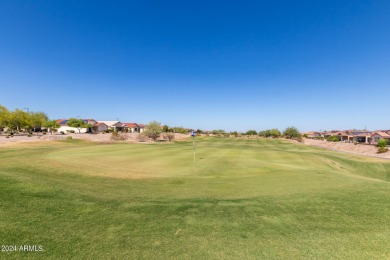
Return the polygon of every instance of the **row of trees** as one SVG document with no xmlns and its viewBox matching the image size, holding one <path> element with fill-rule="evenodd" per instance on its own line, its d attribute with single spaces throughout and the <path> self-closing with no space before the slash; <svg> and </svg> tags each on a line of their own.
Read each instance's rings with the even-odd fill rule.
<svg viewBox="0 0 390 260">
<path fill-rule="evenodd" d="M 0 105 L 0 129 L 8 128 L 11 131 L 17 131 L 26 130 L 30 132 L 34 131 L 39 131 L 43 127 L 44 127 L 48 124 L 49 120 L 47 116 L 44 112 L 28 112 L 18 109 L 13 110 L 9 110 L 5 107 Z"/>
<path fill-rule="evenodd" d="M 30 133 L 35 132 L 41 131 L 43 127 L 52 133 L 56 131 L 60 127 L 56 120 L 49 120 L 48 116 L 43 112 L 29 112 L 22 110 L 18 109 L 12 110 L 8 110 L 5 106 L 0 105 L 0 131 L 3 131 L 6 127 L 10 133 L 25 131 Z M 92 127 L 86 123 L 81 119 L 71 118 L 67 123 L 68 126 L 75 127 L 80 131 L 81 127 L 82 128 Z"/>
</svg>

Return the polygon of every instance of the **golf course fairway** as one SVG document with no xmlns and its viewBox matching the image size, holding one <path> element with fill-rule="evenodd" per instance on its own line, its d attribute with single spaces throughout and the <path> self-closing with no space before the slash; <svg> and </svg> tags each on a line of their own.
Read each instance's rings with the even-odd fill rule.
<svg viewBox="0 0 390 260">
<path fill-rule="evenodd" d="M 204 137 L 196 139 L 196 162 L 193 161 L 192 140 L 168 143 L 140 144 L 117 143 L 103 144 L 72 140 L 24 144 L 0 147 L 0 241 L 2 245 L 1 259 L 227 259 L 390 259 L 390 161 L 330 151 L 273 139 Z M 19 250 L 24 245 L 39 247 L 43 250 Z"/>
</svg>

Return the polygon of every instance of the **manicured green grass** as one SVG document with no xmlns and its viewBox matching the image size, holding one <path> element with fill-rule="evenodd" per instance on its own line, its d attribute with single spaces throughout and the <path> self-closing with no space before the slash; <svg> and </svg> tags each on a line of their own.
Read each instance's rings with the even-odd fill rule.
<svg viewBox="0 0 390 260">
<path fill-rule="evenodd" d="M 0 258 L 15 259 L 23 257 L 41 259 L 45 258 L 58 259 L 80 258 L 89 259 L 131 259 L 204 258 L 223 259 L 228 258 L 257 259 L 261 258 L 280 259 L 390 259 L 390 161 L 333 152 L 277 140 L 234 138 L 197 138 L 197 163 L 193 163 L 191 140 L 169 144 L 97 144 L 70 140 L 49 144 L 3 147 L 0 151 L 0 244 L 5 245 L 42 245 L 44 252 L 0 252 Z"/>
</svg>

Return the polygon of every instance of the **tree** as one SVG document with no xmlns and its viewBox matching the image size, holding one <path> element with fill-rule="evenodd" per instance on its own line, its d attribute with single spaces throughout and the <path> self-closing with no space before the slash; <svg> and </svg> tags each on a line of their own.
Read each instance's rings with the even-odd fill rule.
<svg viewBox="0 0 390 260">
<path fill-rule="evenodd" d="M 46 122 L 45 122 L 44 126 L 50 129 L 50 132 L 51 134 L 57 130 L 60 126 L 57 122 L 56 120 L 50 120 Z"/>
<path fill-rule="evenodd" d="M 156 140 L 160 137 L 160 135 L 162 132 L 162 128 L 160 123 L 156 121 L 153 121 L 151 122 L 145 126 L 144 135 L 151 139 L 155 141 Z"/>
<path fill-rule="evenodd" d="M 383 153 L 388 151 L 389 150 L 386 146 L 388 145 L 388 141 L 383 139 L 382 140 L 378 140 L 378 145 L 377 143 L 378 149 L 378 153 Z"/>
<path fill-rule="evenodd" d="M 216 130 L 214 130 L 210 132 L 214 135 L 222 135 L 226 133 L 224 130 L 220 129 Z"/>
<path fill-rule="evenodd" d="M 203 134 L 203 131 L 201 129 L 197 129 L 196 132 L 198 134 Z"/>
<path fill-rule="evenodd" d="M 1 105 L 0 106 L 0 130 L 1 130 L 6 127 L 8 126 L 9 122 L 9 112 L 7 108 Z"/>
<path fill-rule="evenodd" d="M 257 135 L 257 131 L 255 130 L 249 130 L 244 134 L 247 135 Z"/>
<path fill-rule="evenodd" d="M 283 133 L 284 134 L 286 138 L 290 139 L 294 139 L 300 137 L 301 135 L 298 130 L 297 128 L 293 127 L 288 127 L 288 129 L 287 127 Z"/>
<path fill-rule="evenodd" d="M 168 141 L 172 141 L 175 137 L 175 134 L 171 132 L 167 133 L 165 134 L 167 135 L 165 135 L 168 140 Z"/>
<path fill-rule="evenodd" d="M 45 125 L 48 120 L 48 119 L 47 115 L 43 112 L 32 112 L 31 114 L 30 112 L 30 117 L 31 125 L 34 130 L 34 132 L 38 129 Z"/>
<path fill-rule="evenodd" d="M 236 137 L 238 136 L 238 132 L 236 131 L 232 131 L 231 133 L 230 131 L 230 135 L 232 135 Z"/>
<path fill-rule="evenodd" d="M 92 126 L 88 124 L 81 119 L 71 118 L 70 118 L 67 123 L 68 126 L 73 127 L 78 129 L 79 133 L 81 133 L 81 128 L 88 128 Z"/>
<path fill-rule="evenodd" d="M 8 119 L 8 125 L 7 125 L 10 129 L 19 131 L 22 129 L 31 129 L 31 120 L 30 115 L 26 112 L 22 110 L 18 109 L 15 109 L 15 111 L 11 111 L 9 114 Z"/>
<path fill-rule="evenodd" d="M 270 136 L 275 137 L 273 138 L 277 138 L 281 136 L 281 132 L 277 129 L 271 129 L 269 132 Z"/>
<path fill-rule="evenodd" d="M 164 125 L 163 128 L 163 132 L 169 132 L 170 130 L 168 125 Z"/>
</svg>

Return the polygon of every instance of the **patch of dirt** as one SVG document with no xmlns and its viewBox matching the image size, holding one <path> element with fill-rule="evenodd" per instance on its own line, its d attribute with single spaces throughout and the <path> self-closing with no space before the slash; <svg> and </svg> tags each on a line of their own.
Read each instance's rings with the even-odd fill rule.
<svg viewBox="0 0 390 260">
<path fill-rule="evenodd" d="M 40 134 L 35 134 L 30 137 L 25 134 L 23 135 L 16 135 L 12 137 L 7 138 L 5 134 L 0 135 L 0 147 L 23 143 L 50 141 L 65 140 L 69 135 L 74 139 L 80 139 L 94 142 L 105 143 L 117 143 L 111 140 L 111 134 L 108 133 L 104 134 L 64 134 L 66 135 L 56 134 L 51 135 L 49 134 L 45 135 L 38 133 Z M 119 142 L 138 143 L 152 143 L 152 141 L 148 140 L 140 142 L 139 133 L 125 133 L 128 139 L 125 141 L 121 141 Z M 182 140 L 187 139 L 190 135 L 175 133 L 175 137 L 173 141 L 176 140 Z"/>
<path fill-rule="evenodd" d="M 390 152 L 383 153 L 379 154 L 377 152 L 377 147 L 373 145 L 365 144 L 358 144 L 339 142 L 330 142 L 322 140 L 306 139 L 305 138 L 302 144 L 315 146 L 324 148 L 335 151 L 339 151 L 349 153 L 362 155 L 379 158 L 390 159 Z"/>
</svg>

